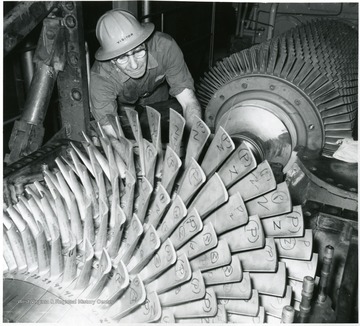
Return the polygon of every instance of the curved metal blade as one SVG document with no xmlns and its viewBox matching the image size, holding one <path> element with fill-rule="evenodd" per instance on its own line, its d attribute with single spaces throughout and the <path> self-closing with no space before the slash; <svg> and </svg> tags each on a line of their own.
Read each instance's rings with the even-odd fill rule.
<svg viewBox="0 0 360 326">
<path fill-rule="evenodd" d="M 171 290 L 166 292 L 159 295 L 160 302 L 162 307 L 172 306 L 185 303 L 196 300 L 202 299 L 205 295 L 205 284 L 200 270 L 196 270 L 198 271 L 193 272 L 190 280 L 183 284 Z"/>
<path fill-rule="evenodd" d="M 206 183 L 194 199 L 190 205 L 189 210 L 196 208 L 201 218 L 204 219 L 206 216 L 228 200 L 228 193 L 222 181 L 216 172 Z"/>
<path fill-rule="evenodd" d="M 209 288 L 213 289 L 218 299 L 228 299 L 247 300 L 251 298 L 252 294 L 252 288 L 251 283 L 250 276 L 248 272 L 244 272 L 241 282 L 229 283 L 211 286 Z"/>
<path fill-rule="evenodd" d="M 142 132 L 141 128 L 137 111 L 135 109 L 128 107 L 124 107 L 125 111 L 131 127 L 134 136 L 138 144 L 139 151 L 140 165 L 140 170 L 141 168 L 140 175 L 144 177 L 146 171 L 145 166 L 145 158 L 143 140 Z"/>
<path fill-rule="evenodd" d="M 266 314 L 279 318 L 281 318 L 282 314 L 283 307 L 291 304 L 292 294 L 292 290 L 291 286 L 287 286 L 286 291 L 283 297 L 281 297 L 281 298 L 269 295 L 265 295 L 261 294 L 260 297 L 260 304 L 265 308 Z"/>
<path fill-rule="evenodd" d="M 247 202 L 246 205 L 247 210 L 250 215 L 257 214 L 261 218 L 269 217 L 282 214 L 285 214 L 291 211 L 292 205 L 290 193 L 286 181 L 277 185 L 276 189 L 260 197 L 258 197 Z"/>
<path fill-rule="evenodd" d="M 61 244 L 60 235 L 59 231 L 56 228 L 57 236 L 51 241 L 51 245 L 50 266 L 50 278 L 54 280 L 58 278 L 63 272 L 64 268 L 64 260 L 63 260 Z M 26 250 L 25 253 L 26 255 Z"/>
<path fill-rule="evenodd" d="M 17 272 L 17 264 L 11 246 L 9 239 L 5 231 L 5 229 L 3 229 L 3 257 L 6 263 L 8 268 L 7 273 L 12 273 Z M 48 264 L 45 264 L 46 260 L 44 257 L 46 252 L 47 255 L 48 253 L 45 249 L 48 249 L 45 247 L 44 252 L 44 255 L 41 255 L 41 252 L 39 252 L 39 273 L 43 273 L 44 270 L 48 271 L 49 269 L 49 257 L 47 263 Z M 36 239 L 37 247 L 41 248 L 41 244 L 42 244 L 46 244 L 46 240 L 43 231 L 38 234 L 38 235 Z M 41 237 L 45 238 L 45 242 L 37 239 Z M 39 243 L 40 243 L 40 245 L 37 244 Z"/>
<path fill-rule="evenodd" d="M 149 106 L 146 106 L 146 108 L 152 142 L 157 152 L 156 175 L 160 177 L 162 169 L 163 163 L 163 157 L 161 133 L 161 115 L 158 111 L 153 108 Z"/>
<path fill-rule="evenodd" d="M 217 313 L 217 307 L 218 309 L 215 292 L 211 289 L 207 287 L 205 296 L 203 299 L 190 302 L 182 304 L 172 307 L 171 311 L 174 313 L 175 318 L 197 318 L 214 317 Z"/>
<path fill-rule="evenodd" d="M 118 252 L 122 238 L 124 227 L 126 221 L 126 217 L 125 214 L 118 203 L 117 202 L 111 215 L 111 218 L 113 221 L 114 226 L 112 228 L 110 225 L 109 236 L 109 242 L 107 248 L 108 253 L 111 258 L 115 258 Z"/>
<path fill-rule="evenodd" d="M 107 118 L 110 124 L 113 128 L 118 138 L 120 137 L 124 137 L 124 133 L 121 126 L 120 121 L 120 120 L 119 116 L 115 116 L 110 114 L 107 114 Z"/>
<path fill-rule="evenodd" d="M 72 239 L 71 244 L 66 253 L 64 256 L 64 271 L 62 280 L 62 284 L 69 284 L 76 278 L 77 272 L 76 256 L 77 252 L 76 247 L 76 242 L 73 235 L 71 237 Z M 39 258 L 39 264 L 40 262 L 40 256 Z M 41 253 L 38 250 L 39 254 Z M 42 251 L 42 255 L 44 254 Z"/>
<path fill-rule="evenodd" d="M 242 179 L 235 183 L 228 191 L 230 196 L 231 195 L 238 191 L 245 202 L 251 199 L 259 196 L 272 190 L 276 188 L 276 181 L 270 166 L 268 162 L 264 161 L 257 166 L 256 169 Z"/>
<path fill-rule="evenodd" d="M 220 235 L 219 239 L 224 239 L 228 242 L 231 252 L 233 253 L 241 251 L 245 251 L 264 247 L 265 243 L 265 238 L 260 219 L 257 215 L 249 216 L 249 221 L 246 225 L 242 226 Z"/>
<path fill-rule="evenodd" d="M 147 291 L 152 292 L 150 291 L 155 291 L 159 294 L 163 293 L 188 281 L 191 277 L 192 273 L 189 261 L 185 254 L 179 254 L 175 265 L 171 267 L 165 272 L 161 275 L 155 280 L 146 286 Z"/>
<path fill-rule="evenodd" d="M 304 235 L 304 220 L 301 206 L 300 205 L 296 206 L 293 206 L 292 211 L 289 213 L 268 218 L 262 220 L 262 223 L 265 235 L 268 237 L 274 237 L 278 238 L 289 237 L 300 237 Z"/>
<path fill-rule="evenodd" d="M 174 324 L 175 322 L 175 317 L 173 313 L 171 308 L 163 308 L 162 310 L 162 314 L 160 320 L 161 323 L 170 323 Z"/>
<path fill-rule="evenodd" d="M 251 298 L 247 300 L 224 299 L 219 300 L 220 304 L 224 305 L 227 312 L 232 314 L 250 316 L 255 317 L 258 315 L 260 307 L 259 302 L 259 295 L 257 290 L 253 289 L 252 291 Z"/>
<path fill-rule="evenodd" d="M 186 169 L 192 158 L 198 161 L 200 155 L 211 133 L 209 128 L 204 121 L 199 118 L 200 117 L 195 116 L 193 122 L 192 127 L 186 149 L 185 161 L 184 162 L 184 166 Z"/>
<path fill-rule="evenodd" d="M 217 268 L 207 271 L 202 272 L 203 277 L 205 282 L 207 286 L 212 285 L 239 282 L 243 279 L 243 272 L 242 267 L 240 261 L 236 256 L 232 256 L 231 264 Z"/>
<path fill-rule="evenodd" d="M 159 298 L 156 292 L 149 292 L 146 296 L 145 302 L 133 312 L 129 314 L 125 317 L 120 320 L 120 323 L 148 323 L 155 322 L 159 320 L 161 316 L 162 309 Z"/>
<path fill-rule="evenodd" d="M 155 195 L 148 207 L 147 214 L 145 218 L 145 221 L 149 224 L 153 225 L 156 229 L 158 226 L 159 222 L 161 219 L 167 207 L 170 203 L 171 201 L 170 197 L 168 193 L 162 184 L 158 184 L 156 189 L 155 190 Z"/>
<path fill-rule="evenodd" d="M 203 160 L 201 166 L 206 176 L 207 177 L 211 176 L 218 168 L 231 153 L 235 149 L 235 145 L 233 141 L 226 131 L 221 127 L 219 127 L 207 150 Z"/>
<path fill-rule="evenodd" d="M 133 204 L 135 192 L 136 180 L 134 175 L 133 175 L 128 169 L 126 173 L 125 188 L 125 193 L 121 198 L 120 200 L 122 209 L 123 209 L 126 216 L 127 221 L 130 220 L 133 214 L 133 208 L 134 204 Z"/>
<path fill-rule="evenodd" d="M 142 224 L 144 221 L 146 213 L 150 200 L 151 195 L 153 190 L 153 187 L 149 181 L 146 177 L 143 177 L 138 180 L 139 195 L 136 199 L 135 202 L 135 206 L 137 209 L 137 213 L 136 211 L 137 216 L 141 222 Z"/>
<path fill-rule="evenodd" d="M 102 291 L 106 282 L 107 282 L 109 273 L 110 273 L 112 266 L 110 257 L 108 254 L 106 249 L 104 248 L 102 252 L 102 254 L 100 258 L 99 265 L 96 278 L 95 283 L 85 291 L 85 295 L 87 299 L 94 299 L 98 298 Z"/>
<path fill-rule="evenodd" d="M 317 253 L 313 253 L 310 261 L 298 260 L 292 259 L 280 258 L 280 261 L 285 263 L 287 268 L 288 277 L 302 282 L 305 276 L 310 276 L 315 279 L 316 270 L 317 270 L 318 259 L 318 255 Z"/>
<path fill-rule="evenodd" d="M 134 215 L 130 222 L 127 223 L 124 234 L 124 238 L 122 242 L 117 256 L 114 261 L 122 260 L 126 266 L 127 265 L 134 251 L 140 237 L 143 233 L 143 227 L 140 221 L 134 213 Z"/>
<path fill-rule="evenodd" d="M 196 270 L 205 271 L 227 265 L 231 263 L 231 255 L 229 247 L 225 240 L 219 240 L 219 241 L 216 247 L 206 252 L 190 261 L 190 263 L 192 270 Z"/>
<path fill-rule="evenodd" d="M 306 229 L 304 237 L 296 238 L 285 238 L 275 239 L 276 244 L 279 257 L 284 258 L 296 259 L 303 260 L 310 260 L 312 255 L 313 243 L 313 238 L 312 229 Z"/>
<path fill-rule="evenodd" d="M 84 289 L 88 284 L 90 280 L 91 274 L 92 263 L 94 255 L 94 251 L 88 239 L 86 239 L 85 242 L 85 251 L 83 255 L 83 267 L 76 281 L 75 288 L 76 289 Z"/>
<path fill-rule="evenodd" d="M 155 252 L 160 246 L 161 241 L 157 233 L 152 225 L 146 225 L 144 235 L 139 246 L 138 246 L 136 250 L 133 254 L 131 259 L 127 265 L 128 270 L 130 274 L 135 274 L 139 273 L 142 268 L 147 264 L 152 257 Z"/>
<path fill-rule="evenodd" d="M 203 229 L 203 224 L 201 219 L 195 208 L 189 212 L 185 218 L 177 227 L 171 235 L 170 239 L 174 246 L 176 250 L 178 249 L 186 243 Z"/>
<path fill-rule="evenodd" d="M 260 249 L 253 250 L 248 252 L 243 252 L 235 254 L 241 262 L 244 271 L 253 272 L 274 272 L 278 269 L 278 264 L 277 253 L 275 243 L 273 238 L 265 238 L 265 247 Z"/>
<path fill-rule="evenodd" d="M 177 257 L 175 249 L 170 239 L 168 239 L 162 243 L 159 249 L 149 262 L 138 274 L 145 284 L 149 283 L 153 281 L 166 270 L 172 265 L 176 262 Z"/>
<path fill-rule="evenodd" d="M 232 154 L 225 162 L 219 170 L 218 173 L 227 189 L 234 185 L 238 181 L 255 169 L 257 165 L 256 160 L 252 152 L 249 148 L 246 143 L 243 142 Z"/>
<path fill-rule="evenodd" d="M 115 155 L 118 155 L 125 165 L 127 170 L 129 170 L 134 176 L 136 175 L 134 157 L 134 149 L 133 145 L 130 140 L 129 140 L 124 137 L 120 137 L 119 139 L 115 139 L 111 138 L 110 141 L 112 146 L 114 150 Z"/>
<path fill-rule="evenodd" d="M 206 180 L 206 176 L 200 166 L 193 157 L 191 159 L 182 177 L 178 188 L 177 193 L 183 200 L 186 205 L 187 205 L 196 192 Z"/>
<path fill-rule="evenodd" d="M 155 172 L 157 160 L 158 155 L 157 150 L 154 145 L 145 139 L 143 139 L 144 148 L 145 162 L 145 175 L 146 177 L 149 181 L 152 186 L 154 186 Z"/>
<path fill-rule="evenodd" d="M 217 246 L 218 242 L 218 239 L 214 229 L 211 223 L 204 226 L 201 232 L 199 233 L 183 246 L 178 252 L 185 253 L 190 260 L 199 255 Z"/>
<path fill-rule="evenodd" d="M 280 261 L 278 264 L 278 268 L 277 272 L 273 273 L 250 273 L 252 283 L 254 288 L 257 289 L 260 294 L 264 294 L 279 297 L 283 297 L 286 289 L 286 265 Z"/>
<path fill-rule="evenodd" d="M 174 150 L 169 146 L 167 146 L 165 154 L 161 183 L 169 194 L 171 194 L 173 186 L 179 170 L 182 164 L 181 160 Z"/>
<path fill-rule="evenodd" d="M 219 235 L 226 232 L 230 230 L 241 226 L 248 223 L 248 214 L 244 203 L 239 193 L 238 192 L 231 196 L 230 196 L 228 201 L 222 206 L 205 218 L 204 225 L 210 222 L 212 223 L 217 234 Z"/>
<path fill-rule="evenodd" d="M 127 315 L 132 311 L 139 307 L 146 299 L 146 293 L 144 285 L 139 277 L 135 277 L 131 282 L 129 287 L 125 291 L 121 298 L 112 305 L 106 313 L 106 316 L 116 319 L 122 318 Z"/>
<path fill-rule="evenodd" d="M 121 260 L 114 271 L 110 273 L 112 274 L 109 281 L 108 281 L 99 297 L 100 302 L 101 301 L 114 302 L 117 298 L 121 296 L 121 295 L 130 283 L 129 276 L 126 268 L 123 262 Z"/>
<path fill-rule="evenodd" d="M 162 242 L 163 241 L 169 237 L 174 230 L 178 225 L 183 220 L 187 213 L 187 210 L 180 196 L 176 196 L 173 200 L 173 201 L 170 207 L 162 221 L 160 225 L 158 226 L 157 231 Z"/>
<path fill-rule="evenodd" d="M 169 147 L 171 147 L 176 154 L 176 155 L 180 157 L 180 151 L 181 141 L 183 137 L 183 133 L 186 122 L 184 118 L 181 115 L 171 108 L 169 108 L 170 113 L 169 126 Z"/>
<path fill-rule="evenodd" d="M 196 318 L 191 318 L 177 319 L 176 321 L 177 323 L 198 324 L 202 323 L 207 324 L 213 323 L 216 324 L 220 324 L 227 323 L 227 314 L 226 310 L 223 305 L 219 304 L 218 303 L 218 307 L 216 315 L 214 317 Z"/>
</svg>

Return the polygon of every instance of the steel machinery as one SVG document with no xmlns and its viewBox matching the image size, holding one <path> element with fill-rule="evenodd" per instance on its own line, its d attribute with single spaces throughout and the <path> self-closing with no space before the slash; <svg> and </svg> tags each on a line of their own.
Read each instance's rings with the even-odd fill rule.
<svg viewBox="0 0 360 326">
<path fill-rule="evenodd" d="M 331 158 L 343 138 L 352 137 L 357 111 L 357 33 L 346 24 L 328 20 L 315 20 L 221 60 L 206 73 L 198 86 L 198 95 L 204 109 L 204 119 L 196 118 L 190 131 L 185 129 L 185 119 L 170 107 L 167 128 L 168 143 L 162 143 L 164 119 L 158 111 L 148 106 L 144 108 L 146 124 L 135 109 L 126 109 L 128 129 L 119 117 L 108 117 L 118 138 L 108 138 L 99 124 L 93 123 L 92 130 L 84 130 L 79 138 L 56 139 L 4 169 L 3 258 L 3 322 L 103 322 L 226 323 L 357 322 L 357 164 L 350 164 Z"/>
</svg>

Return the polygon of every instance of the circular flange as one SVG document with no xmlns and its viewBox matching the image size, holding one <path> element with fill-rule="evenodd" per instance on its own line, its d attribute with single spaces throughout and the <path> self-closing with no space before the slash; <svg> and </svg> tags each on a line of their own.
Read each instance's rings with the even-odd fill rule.
<svg viewBox="0 0 360 326">
<path fill-rule="evenodd" d="M 274 132 L 272 123 L 278 128 L 277 135 L 280 136 L 279 130 L 283 128 L 285 136 L 282 148 L 288 150 L 288 144 L 293 148 L 299 145 L 315 151 L 320 151 L 324 143 L 324 132 L 321 117 L 313 103 L 306 94 L 294 85 L 280 78 L 269 75 L 253 74 L 239 77 L 230 81 L 217 90 L 212 96 L 205 110 L 205 120 L 209 127 L 216 131 L 221 124 L 228 131 L 223 124 L 226 119 L 226 114 L 231 119 L 237 119 L 232 124 L 232 130 L 228 133 L 236 135 L 247 132 L 240 129 L 244 127 L 242 120 L 250 120 L 245 116 L 250 114 L 250 107 L 253 108 L 251 115 L 256 111 L 256 118 L 252 117 L 249 123 L 256 124 L 264 124 L 267 126 L 261 130 L 260 136 L 264 139 L 271 139 Z M 257 127 L 248 125 L 246 129 L 256 128 Z M 253 141 L 257 142 L 256 136 Z M 285 159 L 281 162 L 286 164 Z M 265 156 L 264 159 L 271 158 Z M 259 147 L 263 146 L 260 142 Z"/>
<path fill-rule="evenodd" d="M 249 145 L 258 161 L 262 161 L 266 159 L 270 162 L 281 163 L 284 167 L 290 158 L 292 150 L 296 144 L 296 134 L 295 129 L 290 119 L 285 116 L 281 119 L 273 113 L 276 108 L 272 104 L 262 101 L 253 101 L 249 100 L 236 105 L 224 114 L 221 117 L 217 123 L 217 127 L 222 126 L 234 140 L 244 141 Z M 282 122 L 286 120 L 286 125 Z"/>
</svg>

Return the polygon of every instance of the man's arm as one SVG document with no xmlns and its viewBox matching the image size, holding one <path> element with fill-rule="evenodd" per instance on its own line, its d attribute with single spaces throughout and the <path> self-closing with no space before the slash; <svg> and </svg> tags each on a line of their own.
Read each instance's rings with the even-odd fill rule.
<svg viewBox="0 0 360 326">
<path fill-rule="evenodd" d="M 116 92 L 114 84 L 110 82 L 108 78 L 104 78 L 98 74 L 93 73 L 91 74 L 90 93 L 90 109 L 92 114 L 95 119 L 100 122 L 105 133 L 110 137 L 117 138 L 115 131 L 109 123 L 107 116 L 108 114 L 116 116 L 117 112 Z"/>
<path fill-rule="evenodd" d="M 193 120 L 195 115 L 199 117 L 200 118 L 202 118 L 202 113 L 200 104 L 195 95 L 194 91 L 190 89 L 186 88 L 182 91 L 182 92 L 175 96 L 176 98 L 179 102 L 183 109 L 183 113 L 186 121 L 186 125 L 188 129 L 191 129 Z"/>
</svg>

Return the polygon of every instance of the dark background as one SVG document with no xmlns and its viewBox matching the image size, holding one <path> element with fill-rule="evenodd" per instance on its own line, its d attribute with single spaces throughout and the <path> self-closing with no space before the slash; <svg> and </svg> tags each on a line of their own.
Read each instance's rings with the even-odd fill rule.
<svg viewBox="0 0 360 326">
<path fill-rule="evenodd" d="M 209 53 L 212 9 L 213 3 L 207 2 L 187 2 L 151 1 L 151 14 L 150 21 L 154 23 L 156 30 L 161 30 L 161 20 L 160 11 L 165 12 L 164 27 L 164 32 L 172 36 L 182 49 L 186 62 L 196 83 L 209 67 Z M 20 64 L 22 54 L 28 50 L 35 50 L 42 27 L 41 22 L 9 55 L 4 58 L 3 83 L 3 95 L 3 156 L 9 152 L 8 145 L 14 121 L 20 118 L 26 97 L 26 92 Z M 219 59 L 227 55 L 231 36 L 235 30 L 236 19 L 235 10 L 231 3 L 216 3 L 214 51 L 214 57 Z M 112 1 L 82 1 L 85 40 L 88 44 L 91 66 L 94 61 L 94 54 L 99 46 L 95 33 L 96 24 L 99 17 L 112 8 Z M 45 129 L 44 144 L 62 127 L 57 106 L 57 94 L 55 85 L 53 94 L 44 123 Z M 5 16 L 18 2 L 3 2 Z M 142 2 L 137 2 L 138 13 L 142 12 Z M 137 19 L 142 20 L 141 13 Z"/>
</svg>

